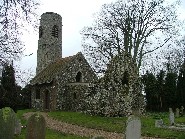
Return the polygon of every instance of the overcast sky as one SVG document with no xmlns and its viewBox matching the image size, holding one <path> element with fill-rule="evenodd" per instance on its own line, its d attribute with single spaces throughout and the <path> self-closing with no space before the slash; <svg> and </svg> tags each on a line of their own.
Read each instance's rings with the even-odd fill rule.
<svg viewBox="0 0 185 139">
<path fill-rule="evenodd" d="M 81 39 L 80 30 L 85 26 L 91 25 L 93 18 L 92 19 L 93 13 L 100 11 L 101 5 L 105 3 L 109 3 L 116 0 L 40 0 L 40 6 L 38 15 L 40 17 L 42 13 L 49 12 L 54 12 L 60 14 L 62 17 L 63 30 L 62 31 L 62 56 L 64 57 L 68 56 L 73 55 L 82 50 L 81 45 Z M 30 27 L 30 31 L 24 33 L 23 40 L 25 43 L 26 48 L 25 52 L 25 56 L 27 54 L 33 53 L 33 55 L 28 57 L 24 57 L 19 63 L 21 65 L 21 69 L 27 69 L 32 68 L 33 72 L 35 72 L 36 68 L 37 51 L 38 43 L 38 32 L 34 32 Z"/>
<path fill-rule="evenodd" d="M 80 30 L 85 26 L 91 25 L 93 20 L 93 13 L 98 12 L 100 9 L 102 4 L 107 3 L 109 3 L 117 0 L 40 0 L 39 14 L 38 12 L 39 18 L 42 13 L 49 12 L 54 12 L 60 14 L 62 17 L 63 30 L 62 35 L 62 56 L 64 57 L 68 56 L 73 55 L 82 50 L 81 43 L 81 39 Z M 23 42 L 24 40 L 26 48 L 25 52 L 25 56 L 27 54 L 33 53 L 33 55 L 28 57 L 24 57 L 19 63 L 21 65 L 21 69 L 28 69 L 32 68 L 32 69 L 35 74 L 37 60 L 36 62 L 37 57 L 38 37 L 38 32 L 34 32 L 31 28 L 29 33 L 24 33 Z M 185 18 L 185 0 L 182 0 L 182 7 L 178 9 L 180 9 L 181 15 L 180 13 L 180 18 Z M 168 0 L 171 1 L 173 0 Z"/>
</svg>

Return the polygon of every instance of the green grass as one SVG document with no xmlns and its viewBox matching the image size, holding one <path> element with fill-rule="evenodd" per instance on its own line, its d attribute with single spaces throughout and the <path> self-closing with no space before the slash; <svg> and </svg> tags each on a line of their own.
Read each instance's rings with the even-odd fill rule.
<svg viewBox="0 0 185 139">
<path fill-rule="evenodd" d="M 86 127 L 105 130 L 106 131 L 110 131 L 114 132 L 123 133 L 125 130 L 125 125 L 127 118 L 125 117 L 107 117 L 93 116 L 84 114 L 77 112 L 70 112 L 57 111 L 53 112 L 49 112 L 48 114 L 52 117 L 61 121 Z M 162 118 L 165 124 L 169 126 L 168 113 L 147 113 L 146 116 L 141 117 L 142 127 L 142 136 L 160 137 L 164 138 L 173 139 L 185 139 L 185 132 L 179 131 L 175 131 L 167 129 L 155 128 L 155 121 L 156 119 L 160 119 Z M 58 132 L 50 129 L 47 129 L 46 134 L 46 139 L 86 139 L 88 138 L 61 133 Z M 23 125 L 26 125 L 26 120 L 22 118 L 23 113 L 28 112 L 34 110 L 19 110 L 16 115 L 20 118 Z M 175 119 L 175 122 L 181 124 L 185 124 L 185 117 L 180 117 Z M 21 135 L 18 136 L 13 139 L 25 139 L 26 129 L 23 129 Z"/>
<path fill-rule="evenodd" d="M 125 126 L 124 125 L 127 118 L 125 117 L 105 117 L 95 116 L 87 115 L 82 113 L 76 112 L 66 112 L 57 111 L 53 112 L 49 112 L 49 116 L 53 117 L 54 119 L 58 119 L 58 120 L 73 124 L 75 124 L 91 128 L 102 129 L 106 131 L 117 132 L 123 133 L 123 131 L 125 128 Z"/>
<path fill-rule="evenodd" d="M 77 112 L 66 112 L 57 111 L 53 112 L 49 112 L 49 116 L 50 116 L 61 121 L 67 122 L 68 123 L 75 124 L 91 128 L 102 129 L 106 131 L 110 131 L 114 132 L 123 133 L 125 130 L 126 117 L 117 118 L 117 117 L 114 118 L 108 117 L 92 116 L 84 114 Z M 169 126 L 168 113 L 147 113 L 147 116 L 145 116 L 141 117 L 142 127 L 142 136 L 160 137 L 164 138 L 177 139 L 185 139 L 185 132 L 179 131 L 175 131 L 167 129 L 157 128 L 155 126 L 155 121 L 156 119 L 160 119 L 162 118 L 165 124 Z M 185 117 L 179 117 L 181 118 L 176 118 L 175 121 L 177 123 L 184 123 L 185 125 Z"/>
<path fill-rule="evenodd" d="M 87 139 L 89 138 L 83 137 L 77 136 L 63 133 L 59 132 L 49 129 L 47 129 L 46 132 L 46 139 Z M 20 120 L 21 118 L 21 123 L 24 127 L 27 123 L 27 122 L 23 117 L 23 115 L 24 113 L 33 111 L 35 110 L 20 110 L 17 112 L 17 116 Z M 25 127 L 23 130 L 22 128 L 21 134 L 19 136 L 15 136 L 15 138 L 13 139 L 25 139 L 26 131 Z"/>
<path fill-rule="evenodd" d="M 87 139 L 89 138 L 77 136 L 63 133 L 59 132 L 49 129 L 47 129 L 46 132 L 46 138 L 44 139 Z M 24 129 L 22 133 L 20 133 L 22 134 L 14 138 L 15 139 L 25 139 L 25 136 L 26 132 Z"/>
</svg>

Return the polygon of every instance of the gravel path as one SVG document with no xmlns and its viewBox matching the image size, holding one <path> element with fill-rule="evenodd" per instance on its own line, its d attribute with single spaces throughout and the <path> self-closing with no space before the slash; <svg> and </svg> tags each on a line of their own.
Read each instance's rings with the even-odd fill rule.
<svg viewBox="0 0 185 139">
<path fill-rule="evenodd" d="M 56 120 L 50 117 L 49 117 L 47 113 L 41 112 L 41 113 L 45 118 L 47 125 L 48 128 L 61 132 L 69 134 L 73 134 L 81 136 L 90 137 L 96 136 L 97 135 L 105 137 L 105 139 L 123 139 L 123 134 L 111 132 L 103 131 L 104 130 L 99 130 L 95 129 L 87 128 L 84 127 L 71 124 L 70 124 Z M 23 116 L 27 119 L 34 113 L 32 112 L 27 112 L 29 113 L 25 113 Z M 160 138 L 143 137 L 140 139 L 158 139 Z"/>
</svg>

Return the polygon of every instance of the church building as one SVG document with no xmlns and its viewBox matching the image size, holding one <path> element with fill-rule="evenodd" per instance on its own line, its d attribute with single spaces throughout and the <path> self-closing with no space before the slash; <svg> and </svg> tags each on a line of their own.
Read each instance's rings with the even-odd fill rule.
<svg viewBox="0 0 185 139">
<path fill-rule="evenodd" d="M 32 108 L 43 110 L 68 110 L 79 111 L 83 109 L 83 99 L 85 91 L 90 87 L 93 82 L 97 80 L 97 76 L 96 75 L 87 61 L 81 52 L 79 52 L 75 55 L 67 57 L 62 57 L 62 18 L 59 14 L 51 12 L 47 12 L 41 15 L 39 31 L 39 35 L 37 55 L 37 62 L 36 75 L 31 81 L 32 90 L 31 93 L 31 102 Z"/>
</svg>

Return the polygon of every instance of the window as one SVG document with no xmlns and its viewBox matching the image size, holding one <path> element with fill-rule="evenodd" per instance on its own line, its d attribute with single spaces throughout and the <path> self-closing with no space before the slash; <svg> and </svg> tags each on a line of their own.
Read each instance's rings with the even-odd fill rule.
<svg viewBox="0 0 185 139">
<path fill-rule="evenodd" d="M 43 34 L 43 31 L 42 26 L 39 26 L 39 38 L 41 38 Z"/>
<path fill-rule="evenodd" d="M 82 73 L 80 72 L 78 72 L 76 76 L 76 82 L 82 82 Z"/>
<path fill-rule="evenodd" d="M 73 98 L 76 99 L 77 99 L 76 91 L 75 93 L 74 91 Z"/>
<path fill-rule="evenodd" d="M 58 38 L 58 26 L 56 25 L 54 25 L 52 29 L 52 34 L 50 34 L 54 37 Z"/>
<path fill-rule="evenodd" d="M 126 85 L 124 84 L 129 85 L 129 76 L 128 71 L 125 71 L 123 75 L 122 81 L 122 85 Z"/>
<path fill-rule="evenodd" d="M 36 99 L 40 99 L 40 89 L 37 88 L 36 91 Z"/>
</svg>

